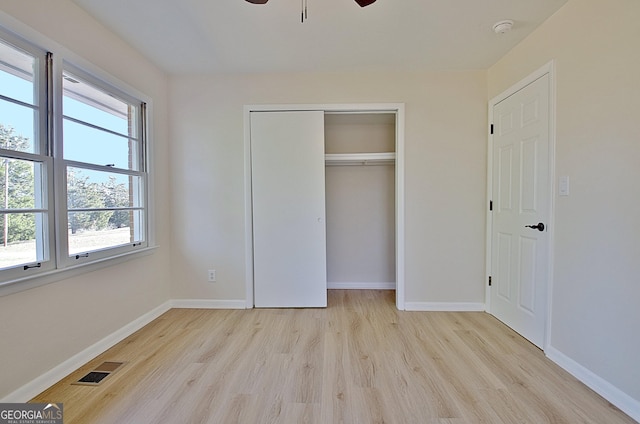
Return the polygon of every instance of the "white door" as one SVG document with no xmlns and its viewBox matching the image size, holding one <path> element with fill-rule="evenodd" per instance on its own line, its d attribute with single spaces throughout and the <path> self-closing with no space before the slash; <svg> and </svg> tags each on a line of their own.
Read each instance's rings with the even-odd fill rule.
<svg viewBox="0 0 640 424">
<path fill-rule="evenodd" d="M 497 104 L 493 108 L 494 133 L 493 138 L 493 167 L 492 171 L 493 215 L 491 250 L 491 262 L 492 284 L 490 288 L 490 312 L 499 319 L 539 347 L 543 348 L 547 311 L 547 290 L 549 241 L 548 224 L 550 205 L 549 117 L 549 75 L 546 74 Z"/>
<path fill-rule="evenodd" d="M 254 268 L 254 299 L 256 307 L 327 307 L 326 272 L 324 125 L 324 112 L 320 111 L 251 112 L 251 148 Z"/>
</svg>

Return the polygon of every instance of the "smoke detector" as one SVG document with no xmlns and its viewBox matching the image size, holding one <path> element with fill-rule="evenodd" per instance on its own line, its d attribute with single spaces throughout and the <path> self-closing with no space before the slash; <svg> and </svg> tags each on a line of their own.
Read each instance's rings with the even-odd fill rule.
<svg viewBox="0 0 640 424">
<path fill-rule="evenodd" d="M 514 22 L 511 20 L 504 20 L 498 22 L 493 25 L 493 29 L 496 34 L 503 34 L 510 31 L 512 29 Z"/>
</svg>

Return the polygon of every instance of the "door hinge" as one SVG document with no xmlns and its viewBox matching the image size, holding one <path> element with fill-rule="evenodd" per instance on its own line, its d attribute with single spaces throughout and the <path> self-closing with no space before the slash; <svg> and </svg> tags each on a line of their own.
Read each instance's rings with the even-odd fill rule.
<svg viewBox="0 0 640 424">
<path fill-rule="evenodd" d="M 488 285 L 491 286 L 492 286 L 492 278 L 490 275 L 488 278 Z"/>
<path fill-rule="evenodd" d="M 493 211 L 493 204 L 492 200 L 490 200 L 489 205 L 489 210 L 492 211 Z"/>
<path fill-rule="evenodd" d="M 492 134 L 493 136 L 494 132 L 494 124 L 490 124 L 490 134 Z"/>
</svg>

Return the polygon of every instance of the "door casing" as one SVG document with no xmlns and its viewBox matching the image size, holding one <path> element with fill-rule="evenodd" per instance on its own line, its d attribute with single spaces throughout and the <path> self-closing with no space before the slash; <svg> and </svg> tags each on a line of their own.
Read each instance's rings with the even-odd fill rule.
<svg viewBox="0 0 640 424">
<path fill-rule="evenodd" d="M 493 136 L 491 132 L 491 126 L 494 122 L 493 110 L 496 105 L 546 74 L 549 76 L 549 198 L 548 222 L 547 226 L 549 235 L 548 257 L 546 277 L 546 286 L 547 300 L 543 351 L 550 345 L 551 333 L 552 302 L 553 286 L 553 267 L 555 231 L 555 183 L 556 179 L 555 170 L 555 148 L 556 142 L 555 137 L 556 131 L 555 112 L 556 108 L 555 67 L 555 62 L 552 60 L 540 68 L 489 101 L 488 106 L 488 125 L 487 168 L 486 239 L 485 284 L 487 284 L 485 292 L 485 310 L 491 314 L 491 292 L 492 288 L 489 284 L 489 280 L 492 275 L 492 243 L 493 219 L 490 205 L 493 198 Z"/>
</svg>

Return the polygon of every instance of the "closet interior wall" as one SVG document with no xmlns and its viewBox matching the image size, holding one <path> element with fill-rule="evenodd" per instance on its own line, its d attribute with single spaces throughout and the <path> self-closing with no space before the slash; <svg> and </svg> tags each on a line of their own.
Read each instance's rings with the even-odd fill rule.
<svg viewBox="0 0 640 424">
<path fill-rule="evenodd" d="M 326 185 L 327 284 L 328 288 L 367 289 L 394 289 L 396 272 L 395 253 L 395 171 L 394 160 L 382 162 L 370 161 L 359 161 L 334 162 L 328 160 L 325 173 Z M 395 113 L 326 113 L 325 118 L 325 154 L 336 154 L 395 153 L 396 127 Z"/>
</svg>

